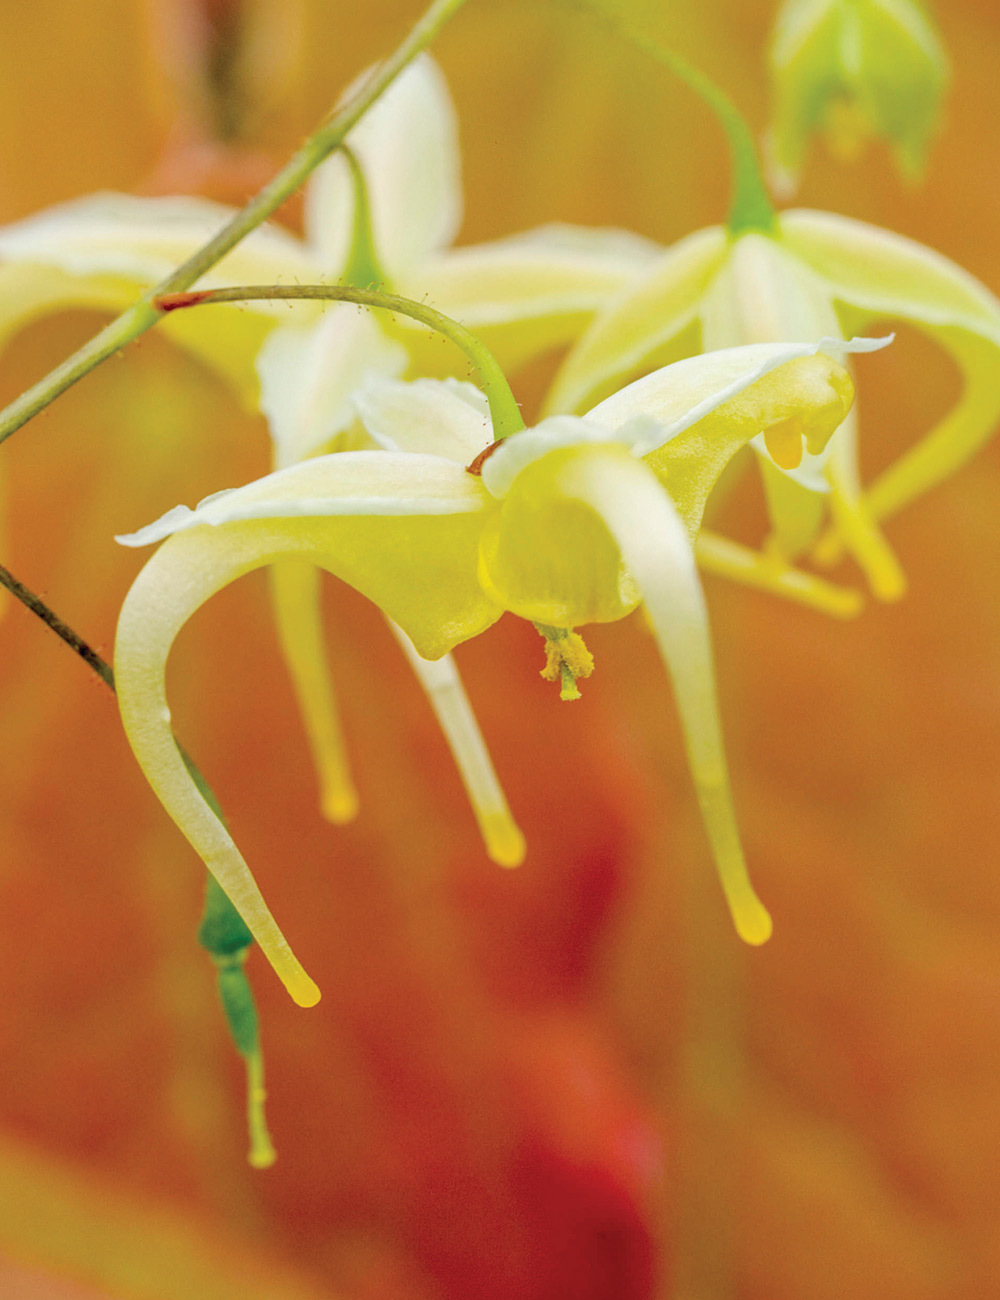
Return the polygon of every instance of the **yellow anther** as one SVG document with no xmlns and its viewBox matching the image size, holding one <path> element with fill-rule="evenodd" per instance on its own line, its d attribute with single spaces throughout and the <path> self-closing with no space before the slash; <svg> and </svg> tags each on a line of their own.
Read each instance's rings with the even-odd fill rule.
<svg viewBox="0 0 1000 1300">
<path fill-rule="evenodd" d="M 573 700 L 581 698 L 576 684 L 577 679 L 590 677 L 594 669 L 594 661 L 581 636 L 577 633 L 568 629 L 545 627 L 535 624 L 545 638 L 546 663 L 540 674 L 546 681 L 561 682 L 560 699 Z"/>
</svg>

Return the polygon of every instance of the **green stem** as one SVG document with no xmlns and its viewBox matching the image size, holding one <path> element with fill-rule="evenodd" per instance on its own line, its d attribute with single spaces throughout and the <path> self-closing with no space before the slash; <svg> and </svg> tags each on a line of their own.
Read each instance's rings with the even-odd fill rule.
<svg viewBox="0 0 1000 1300">
<path fill-rule="evenodd" d="M 413 319 L 443 334 L 464 351 L 476 369 L 489 404 L 495 441 L 524 429 L 525 425 L 509 385 L 495 358 L 472 333 L 458 322 L 423 303 L 396 295 L 345 285 L 271 285 L 267 286 L 242 286 L 164 295 L 156 299 L 154 305 L 164 312 L 204 305 L 259 300 L 303 299 L 347 302 L 397 313 Z"/>
<path fill-rule="evenodd" d="M 257 194 L 218 234 L 65 362 L 0 412 L 0 442 L 4 441 L 92 369 L 149 329 L 161 316 L 150 305 L 154 298 L 188 288 L 285 202 L 320 163 L 341 145 L 349 132 L 398 75 L 429 43 L 466 0 L 434 0 L 395 52 L 379 65 L 347 104 L 332 112 L 274 179 Z"/>
<path fill-rule="evenodd" d="M 255 1168 L 268 1168 L 276 1159 L 264 1112 L 263 1064 L 260 1046 L 257 1012 L 252 990 L 242 968 L 253 940 L 247 927 L 213 876 L 208 874 L 205 904 L 198 934 L 199 941 L 212 957 L 216 965 L 219 994 L 233 1041 L 244 1060 L 247 1080 L 247 1120 L 250 1143 L 249 1162 Z M 43 601 L 0 564 L 0 583 L 79 655 L 110 690 L 116 693 L 112 666 Z M 214 793 L 185 750 L 175 738 L 178 750 L 196 786 L 222 824 L 226 824 L 222 810 Z"/>
<path fill-rule="evenodd" d="M 602 0 L 564 0 L 564 2 L 587 11 L 683 81 L 706 103 L 716 116 L 726 135 L 730 150 L 733 176 L 733 193 L 727 223 L 728 230 L 733 237 L 753 230 L 773 235 L 776 230 L 777 215 L 765 182 L 753 134 L 731 99 L 714 81 L 679 55 L 642 31 L 621 15 L 610 11 Z"/>
</svg>

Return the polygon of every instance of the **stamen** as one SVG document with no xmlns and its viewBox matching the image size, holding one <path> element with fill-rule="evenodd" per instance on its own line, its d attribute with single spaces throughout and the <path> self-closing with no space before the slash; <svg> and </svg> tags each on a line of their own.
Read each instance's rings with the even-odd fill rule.
<svg viewBox="0 0 1000 1300">
<path fill-rule="evenodd" d="M 402 648 L 429 700 L 454 758 L 468 796 L 489 856 L 497 865 L 516 868 L 523 861 L 526 849 L 524 837 L 513 818 L 453 659 L 449 655 L 435 661 L 423 659 L 402 630 L 389 620 L 390 628 Z"/>
<path fill-rule="evenodd" d="M 536 623 L 536 628 L 545 639 L 546 665 L 539 673 L 545 681 L 561 682 L 560 699 L 564 701 L 576 700 L 582 697 L 576 684 L 578 679 L 591 677 L 594 669 L 594 660 L 581 636 L 571 629 L 554 627 Z"/>
<path fill-rule="evenodd" d="M 313 564 L 291 561 L 274 565 L 271 570 L 271 591 L 278 634 L 307 735 L 320 787 L 320 805 L 324 816 L 333 823 L 342 824 L 354 819 L 358 809 L 358 796 L 350 773 L 345 744 L 328 666 L 322 622 L 320 594 L 321 575 Z"/>
</svg>

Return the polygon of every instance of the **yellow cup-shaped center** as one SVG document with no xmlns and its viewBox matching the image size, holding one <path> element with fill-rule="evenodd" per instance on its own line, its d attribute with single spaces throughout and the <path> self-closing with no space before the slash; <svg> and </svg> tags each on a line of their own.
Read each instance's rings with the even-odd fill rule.
<svg viewBox="0 0 1000 1300">
<path fill-rule="evenodd" d="M 616 444 L 565 447 L 548 453 L 519 473 L 501 507 L 486 526 L 480 543 L 479 578 L 486 593 L 503 607 L 527 619 L 553 626 L 572 627 L 593 622 L 607 622 L 622 618 L 638 604 L 640 596 L 623 563 L 619 549 L 600 517 L 591 507 L 567 494 L 564 484 L 567 466 L 587 457 L 605 461 L 631 458 L 626 449 Z"/>
</svg>

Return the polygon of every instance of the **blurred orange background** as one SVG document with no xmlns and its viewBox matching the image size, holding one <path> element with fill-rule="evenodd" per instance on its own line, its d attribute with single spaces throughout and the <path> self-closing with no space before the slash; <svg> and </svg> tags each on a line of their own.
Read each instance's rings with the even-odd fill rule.
<svg viewBox="0 0 1000 1300">
<path fill-rule="evenodd" d="M 531 627 L 508 618 L 457 656 L 530 850 L 524 867 L 506 874 L 488 862 L 434 722 L 374 609 L 330 582 L 328 632 L 363 809 L 347 829 L 324 824 L 259 573 L 214 600 L 178 643 L 170 692 L 179 731 L 210 778 L 280 920 L 325 994 L 315 1011 L 296 1010 L 257 956 L 249 963 L 262 1014 L 277 1166 L 261 1174 L 246 1167 L 241 1073 L 196 936 L 203 872 L 134 767 L 107 691 L 22 608 L 4 611 L 0 765 L 0 1296 L 14 1300 L 668 1300 L 991 1300 L 1000 1290 L 1000 626 L 1000 454 L 995 447 L 888 527 L 912 583 L 907 599 L 846 625 L 713 580 L 708 583 L 733 780 L 754 878 L 776 921 L 766 949 L 742 949 L 724 915 L 683 759 L 669 689 L 641 619 L 587 634 L 599 666 L 580 703 L 565 706 L 539 677 L 541 646 Z M 396 46 L 421 7 L 412 0 L 53 0 L 45 6 L 1 0 L 0 213 L 5 221 L 92 189 L 199 192 L 240 203 L 275 169 L 362 66 Z M 571 9 L 527 0 L 471 1 L 434 45 L 461 112 L 469 242 L 554 220 L 626 226 L 665 243 L 724 216 L 728 168 L 716 124 L 688 92 Z M 144 556 L 115 547 L 111 535 L 268 468 L 267 433 L 212 376 L 151 334 L 82 383 L 2 448 L 9 501 L 3 562 L 108 654 L 118 606 Z M 955 0 L 937 14 L 955 69 L 947 122 L 921 189 L 905 188 L 877 146 L 851 167 L 815 153 L 799 202 L 869 220 L 932 244 L 1000 292 L 1000 18 L 994 0 Z M 771 0 L 619 1 L 621 7 L 721 81 L 760 131 L 767 117 L 762 60 Z M 953 399 L 958 378 L 929 345 L 905 329 L 890 352 L 862 360 L 860 388 L 866 473 L 888 462 Z M 100 318 L 77 312 L 31 326 L 0 359 L 2 399 L 9 400 L 95 330 Z M 215 37 L 243 21 L 228 118 L 202 75 Z M 725 526 L 748 541 L 761 537 L 762 510 L 749 481 L 726 503 Z M 519 377 L 519 393 L 536 400 L 551 365 Z"/>
</svg>

